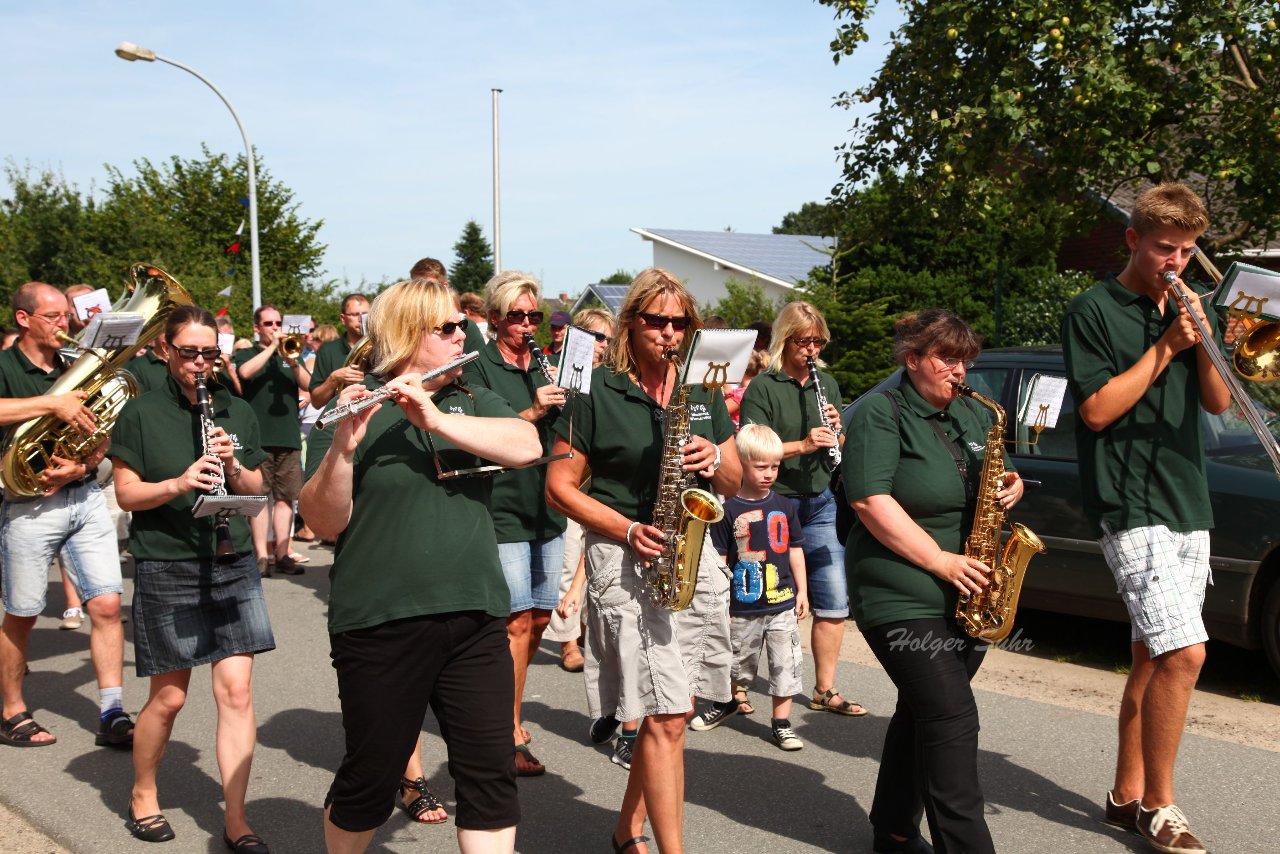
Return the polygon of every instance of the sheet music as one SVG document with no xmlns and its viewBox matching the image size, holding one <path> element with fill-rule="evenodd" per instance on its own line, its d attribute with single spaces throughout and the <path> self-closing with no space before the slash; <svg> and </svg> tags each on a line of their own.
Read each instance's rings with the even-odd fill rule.
<svg viewBox="0 0 1280 854">
<path fill-rule="evenodd" d="M 1040 374 L 1035 374 L 1030 382 L 1027 399 L 1020 417 L 1020 422 L 1027 426 L 1034 426 L 1038 423 L 1041 427 L 1052 428 L 1056 426 L 1068 385 L 1066 378 Z"/>
<path fill-rule="evenodd" d="M 134 345 L 145 325 L 145 317 L 140 313 L 120 313 L 101 313 L 93 315 L 83 333 L 81 339 L 83 347 L 95 349 L 112 349 Z"/>
<path fill-rule="evenodd" d="M 569 326 L 563 344 L 557 378 L 559 384 L 563 387 L 584 394 L 590 394 L 592 364 L 594 359 L 595 339 L 594 335 L 588 331 L 575 326 Z"/>
<path fill-rule="evenodd" d="M 240 515 L 248 517 L 256 516 L 267 507 L 267 496 L 227 495 L 223 496 L 201 495 L 197 499 L 193 509 L 193 516 L 197 518 L 213 515 Z"/>
<path fill-rule="evenodd" d="M 1273 321 L 1280 320 L 1280 273 L 1234 261 L 1228 268 L 1212 299 L 1214 307 L 1221 312 L 1238 311 L 1245 314 L 1257 315 L 1263 320 Z"/>
<path fill-rule="evenodd" d="M 287 314 L 282 317 L 282 325 L 281 329 L 284 334 L 300 334 L 304 336 L 309 334 L 311 327 L 311 316 L 307 315 Z"/>
<path fill-rule="evenodd" d="M 87 322 L 93 315 L 110 312 L 111 304 L 108 292 L 104 287 L 72 298 L 73 310 L 80 321 Z"/>
<path fill-rule="evenodd" d="M 696 332 L 692 342 L 681 383 L 686 384 L 715 384 L 723 389 L 735 387 L 744 377 L 750 360 L 757 334 L 755 330 L 725 329 L 701 329 Z"/>
</svg>

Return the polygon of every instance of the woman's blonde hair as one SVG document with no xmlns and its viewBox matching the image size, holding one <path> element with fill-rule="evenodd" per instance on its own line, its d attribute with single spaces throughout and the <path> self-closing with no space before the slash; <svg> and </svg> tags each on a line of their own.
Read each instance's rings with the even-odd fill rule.
<svg viewBox="0 0 1280 854">
<path fill-rule="evenodd" d="M 683 313 L 690 318 L 690 325 L 686 328 L 680 349 L 682 358 L 687 355 L 693 332 L 703 326 L 693 298 L 674 274 L 659 268 L 650 268 L 640 272 L 633 281 L 625 297 L 619 314 L 617 332 L 611 344 L 605 360 L 616 373 L 628 373 L 635 363 L 630 340 L 632 323 L 649 303 L 661 296 L 672 295 L 679 299 Z"/>
<path fill-rule="evenodd" d="M 753 461 L 780 461 L 784 453 L 783 443 L 778 434 L 767 425 L 749 423 L 741 426 L 736 437 L 736 445 L 739 456 L 744 462 Z"/>
<path fill-rule="evenodd" d="M 430 279 L 414 279 L 395 283 L 374 297 L 367 322 L 372 351 L 371 355 L 372 373 L 389 378 L 396 376 L 417 351 L 425 334 L 429 334 L 458 311 L 454 292 L 448 287 Z"/>
<path fill-rule="evenodd" d="M 492 313 L 496 312 L 500 321 L 522 295 L 528 294 L 532 296 L 536 307 L 540 305 L 540 285 L 536 277 L 526 272 L 510 270 L 498 274 L 489 280 L 485 287 L 485 309 L 492 321 Z"/>
<path fill-rule="evenodd" d="M 616 333 L 616 318 L 607 308 L 597 307 L 591 307 L 580 310 L 573 318 L 573 324 L 582 328 L 589 328 L 592 324 L 603 326 L 608 329 L 610 337 Z"/>
<path fill-rule="evenodd" d="M 820 311 L 810 303 L 803 301 L 794 301 L 786 305 L 779 313 L 772 326 L 772 337 L 769 349 L 769 371 L 780 371 L 782 367 L 782 356 L 786 344 L 792 337 L 803 334 L 810 329 L 817 329 L 817 335 L 829 341 L 831 336 L 825 320 Z M 816 365 L 820 368 L 825 367 L 825 363 L 819 358 L 815 358 Z"/>
<path fill-rule="evenodd" d="M 315 340 L 323 344 L 335 340 L 340 336 L 336 327 L 331 324 L 322 324 L 317 327 L 313 337 Z"/>
</svg>

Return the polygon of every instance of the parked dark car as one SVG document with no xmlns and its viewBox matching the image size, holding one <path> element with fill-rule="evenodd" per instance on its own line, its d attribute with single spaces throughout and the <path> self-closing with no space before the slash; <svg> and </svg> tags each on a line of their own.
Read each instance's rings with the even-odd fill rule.
<svg viewBox="0 0 1280 854">
<path fill-rule="evenodd" d="M 1032 559 L 1023 588 L 1020 607 L 1127 622 L 1127 614 L 1093 532 L 1083 513 L 1074 431 L 1077 419 L 1071 395 L 1067 392 L 1056 425 L 1036 435 L 1019 417 L 1035 376 L 1066 376 L 1061 347 L 989 350 L 981 354 L 966 380 L 975 390 L 1000 402 L 1008 414 L 1007 450 L 1029 487 L 1011 517 L 1032 529 L 1048 547 L 1048 553 Z M 1212 583 L 1207 592 L 1203 615 L 1210 637 L 1249 649 L 1264 649 L 1271 668 L 1280 678 L 1280 481 L 1261 446 L 1243 419 L 1232 409 L 1217 417 L 1202 412 L 1208 477 L 1215 522 L 1211 537 Z M 900 372 L 896 372 L 867 394 L 897 384 Z M 859 401 L 845 408 L 846 425 Z"/>
</svg>

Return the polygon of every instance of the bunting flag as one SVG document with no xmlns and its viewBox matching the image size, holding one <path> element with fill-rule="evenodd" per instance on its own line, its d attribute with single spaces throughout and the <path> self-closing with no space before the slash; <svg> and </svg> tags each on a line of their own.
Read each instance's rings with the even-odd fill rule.
<svg viewBox="0 0 1280 854">
<path fill-rule="evenodd" d="M 230 245 L 225 248 L 224 253 L 233 256 L 238 256 L 242 249 L 242 243 L 241 239 L 245 225 L 245 220 L 242 218 L 241 222 L 236 230 L 234 234 L 234 238 Z M 233 262 L 232 267 L 224 274 L 230 276 L 236 274 L 236 267 Z"/>
<path fill-rule="evenodd" d="M 224 307 L 218 310 L 215 315 L 217 317 L 224 317 L 228 315 L 228 307 L 224 306 Z"/>
<path fill-rule="evenodd" d="M 223 289 L 224 290 L 219 291 L 217 295 L 229 298 L 231 296 L 232 288 L 230 285 Z"/>
</svg>

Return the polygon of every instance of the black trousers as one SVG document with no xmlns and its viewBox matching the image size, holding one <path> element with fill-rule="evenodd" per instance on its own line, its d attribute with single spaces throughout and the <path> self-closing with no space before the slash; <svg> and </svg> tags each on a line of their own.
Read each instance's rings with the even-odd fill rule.
<svg viewBox="0 0 1280 854">
<path fill-rule="evenodd" d="M 866 641 L 899 691 L 897 706 L 887 729 L 870 820 L 877 830 L 907 837 L 917 835 L 922 810 L 927 817 L 934 848 L 939 853 L 995 852 L 984 814 L 984 803 L 977 772 L 979 717 L 970 682 L 985 656 L 986 646 L 964 635 L 954 620 L 935 618 L 904 621 L 862 630 Z"/>
<path fill-rule="evenodd" d="M 329 821 L 350 832 L 370 831 L 385 822 L 394 808 L 398 784 L 417 741 L 428 704 L 435 714 L 448 750 L 448 769 L 455 782 L 457 828 L 487 830 L 516 826 L 520 817 L 511 734 L 514 697 L 513 667 L 504 619 L 470 611 L 399 620 L 364 629 L 331 635 L 331 658 L 337 673 L 346 752 L 325 801 L 331 808 Z"/>
</svg>

